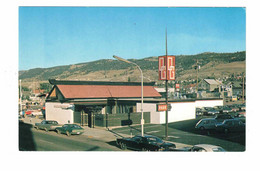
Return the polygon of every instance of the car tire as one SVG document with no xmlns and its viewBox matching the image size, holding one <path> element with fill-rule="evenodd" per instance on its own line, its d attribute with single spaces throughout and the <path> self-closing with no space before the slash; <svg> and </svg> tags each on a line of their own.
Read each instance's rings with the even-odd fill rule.
<svg viewBox="0 0 260 171">
<path fill-rule="evenodd" d="M 68 131 L 66 131 L 66 135 L 69 136 L 72 134 Z"/>
<path fill-rule="evenodd" d="M 57 134 L 60 134 L 60 130 L 56 130 Z"/>
<path fill-rule="evenodd" d="M 126 144 L 122 143 L 120 143 L 120 147 L 123 151 L 124 150 L 127 148 Z"/>
</svg>

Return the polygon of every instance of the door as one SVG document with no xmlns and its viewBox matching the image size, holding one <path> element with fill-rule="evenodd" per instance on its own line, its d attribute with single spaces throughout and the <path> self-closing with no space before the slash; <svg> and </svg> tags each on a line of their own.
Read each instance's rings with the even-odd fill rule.
<svg viewBox="0 0 260 171">
<path fill-rule="evenodd" d="M 88 113 L 84 113 L 86 112 L 83 110 L 81 112 L 81 126 L 88 126 L 89 125 L 88 122 Z"/>
</svg>

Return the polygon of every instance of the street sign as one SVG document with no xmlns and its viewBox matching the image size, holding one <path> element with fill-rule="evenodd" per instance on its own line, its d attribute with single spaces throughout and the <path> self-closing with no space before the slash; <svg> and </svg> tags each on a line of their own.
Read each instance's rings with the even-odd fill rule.
<svg viewBox="0 0 260 171">
<path fill-rule="evenodd" d="M 166 60 L 166 56 L 160 56 L 158 57 L 158 61 L 159 67 L 158 65 L 159 73 L 159 80 L 175 80 L 175 56 L 167 56 L 167 58 Z"/>
<path fill-rule="evenodd" d="M 157 104 L 157 112 L 164 111 L 168 111 L 166 110 L 170 111 L 172 107 L 170 107 L 172 106 L 168 104 L 168 106 L 165 104 Z"/>
</svg>

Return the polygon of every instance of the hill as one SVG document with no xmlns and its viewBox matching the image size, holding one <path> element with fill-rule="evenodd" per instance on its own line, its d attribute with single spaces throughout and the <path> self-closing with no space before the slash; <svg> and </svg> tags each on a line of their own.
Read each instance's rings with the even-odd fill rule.
<svg viewBox="0 0 260 171">
<path fill-rule="evenodd" d="M 50 79 L 81 80 L 98 81 L 140 81 L 140 76 L 139 72 L 136 67 L 130 64 L 126 63 L 116 60 L 106 59 L 90 62 L 82 63 L 71 65 L 59 66 L 48 68 L 36 68 L 24 71 L 19 71 L 19 79 L 22 79 L 23 82 L 46 82 Z M 227 53 L 218 53 L 208 52 L 195 55 L 180 55 L 176 56 L 176 80 L 178 81 L 188 79 L 195 79 L 196 77 L 194 67 L 197 59 L 201 67 L 199 72 L 200 78 L 213 77 L 224 77 L 233 74 L 239 74 L 245 71 L 245 64 L 246 54 L 244 50 L 243 52 Z M 144 81 L 154 81 L 158 82 L 158 57 L 149 57 L 141 59 L 128 59 L 138 64 L 142 68 L 144 75 Z"/>
</svg>

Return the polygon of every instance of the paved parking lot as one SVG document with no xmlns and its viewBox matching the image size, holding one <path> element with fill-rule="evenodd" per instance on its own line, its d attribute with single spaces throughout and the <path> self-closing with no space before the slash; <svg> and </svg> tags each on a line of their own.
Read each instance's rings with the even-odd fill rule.
<svg viewBox="0 0 260 171">
<path fill-rule="evenodd" d="M 178 122 L 168 124 L 168 140 L 177 144 L 179 143 L 183 145 L 187 145 L 188 146 L 198 144 L 208 144 L 217 145 L 222 147 L 228 151 L 245 151 L 245 132 L 233 133 L 226 134 L 214 132 L 201 132 L 195 129 L 195 124 L 201 119 L 200 118 L 196 119 Z M 144 128 L 145 134 L 155 135 L 161 138 L 165 138 L 165 128 L 164 124 L 147 124 Z M 129 136 L 140 135 L 140 125 L 135 125 L 137 126 L 132 126 L 120 128 L 116 128 L 112 130 L 119 133 L 129 134 Z"/>
</svg>

